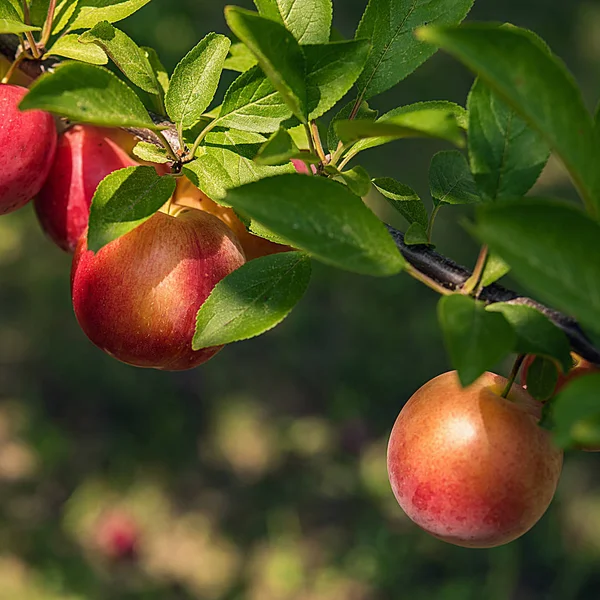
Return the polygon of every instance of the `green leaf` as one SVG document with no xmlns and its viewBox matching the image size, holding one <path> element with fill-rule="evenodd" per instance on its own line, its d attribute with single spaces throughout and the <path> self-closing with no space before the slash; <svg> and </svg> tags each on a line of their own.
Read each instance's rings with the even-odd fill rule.
<svg viewBox="0 0 600 600">
<path fill-rule="evenodd" d="M 305 58 L 301 48 L 291 33 L 280 24 L 270 19 L 261 17 L 254 12 L 235 7 L 229 6 L 225 10 L 226 21 L 233 32 L 257 57 L 260 66 L 275 88 L 282 96 L 294 114 L 302 123 L 306 123 L 308 118 L 306 81 L 305 83 L 306 69 Z"/>
<path fill-rule="evenodd" d="M 457 151 L 444 151 L 435 155 L 432 160 L 429 173 L 430 187 L 433 202 L 436 207 L 442 204 L 451 205 L 479 203 L 481 199 L 466 158 L 463 154 Z"/>
<path fill-rule="evenodd" d="M 286 27 L 301 44 L 321 44 L 329 41 L 332 23 L 333 9 L 331 0 L 254 0 L 260 15 L 276 20 Z"/>
<path fill-rule="evenodd" d="M 335 129 L 337 121 L 348 120 L 352 114 L 355 106 L 355 101 L 352 101 L 342 108 L 333 118 L 330 124 L 328 134 L 328 147 L 330 152 L 335 152 L 340 142 L 340 140 Z M 378 111 L 372 110 L 366 102 L 362 102 L 359 107 L 354 118 L 361 120 L 366 120 L 375 121 L 378 116 Z"/>
<path fill-rule="evenodd" d="M 553 360 L 540 356 L 536 356 L 527 370 L 527 391 L 532 397 L 541 402 L 549 400 L 553 395 L 557 385 L 559 374 L 557 366 Z"/>
<path fill-rule="evenodd" d="M 439 137 L 450 141 L 460 146 L 465 145 L 459 129 L 467 129 L 467 115 L 465 109 L 454 103 L 443 101 L 433 101 L 409 105 L 395 109 L 383 115 L 374 124 L 378 131 L 362 121 L 360 126 L 341 125 L 343 121 L 336 122 L 336 130 L 340 127 L 350 127 L 347 138 L 354 139 L 365 137 L 353 145 L 346 156 L 348 160 L 365 150 L 386 144 L 397 139 L 420 136 L 425 137 Z M 405 133 L 400 134 L 404 127 Z"/>
<path fill-rule="evenodd" d="M 562 389 L 552 403 L 551 412 L 554 423 L 554 440 L 561 447 L 578 446 L 600 446 L 600 373 L 595 373 L 573 379 L 569 384 Z"/>
<path fill-rule="evenodd" d="M 570 370 L 572 363 L 570 351 L 570 344 L 566 334 L 553 323 L 543 314 L 534 308 L 522 304 L 504 303 L 496 303 L 486 307 L 489 312 L 500 312 L 511 325 L 517 336 L 514 352 L 518 354 L 531 354 L 553 358 L 559 361 L 565 374 Z"/>
<path fill-rule="evenodd" d="M 364 71 L 357 84 L 361 99 L 368 99 L 389 89 L 405 78 L 435 53 L 436 49 L 417 40 L 413 33 L 415 29 L 427 23 L 445 25 L 458 24 L 464 19 L 473 4 L 473 0 L 370 0 L 355 37 L 369 39 L 373 45 L 373 50 Z"/>
<path fill-rule="evenodd" d="M 168 92 L 169 84 L 169 75 L 166 69 L 162 63 L 156 51 L 150 47 L 142 47 L 142 50 L 149 62 L 152 70 L 162 90 L 163 96 Z"/>
<path fill-rule="evenodd" d="M 264 133 L 272 133 L 278 130 L 282 122 L 292 117 L 292 112 L 283 99 L 263 73 L 259 67 L 254 67 L 241 75 L 232 83 L 225 96 L 218 121 L 221 126 L 243 130 Z"/>
<path fill-rule="evenodd" d="M 245 149 L 233 142 L 230 147 L 218 146 L 201 146 L 196 154 L 197 159 L 185 165 L 183 171 L 190 180 L 213 200 L 218 203 L 222 203 L 229 190 L 260 179 L 294 171 L 293 165 L 289 164 L 283 167 L 273 167 L 258 165 L 253 159 L 256 152 L 245 155 Z"/>
<path fill-rule="evenodd" d="M 174 71 L 165 100 L 166 109 L 169 116 L 178 126 L 184 129 L 190 129 L 199 122 L 204 112 L 213 100 L 219 84 L 224 62 L 230 47 L 231 42 L 226 36 L 210 33 L 183 58 Z"/>
<path fill-rule="evenodd" d="M 96 252 L 107 244 L 133 230 L 147 220 L 163 206 L 174 193 L 176 185 L 175 179 L 171 177 L 160 177 L 154 168 L 149 166 L 129 167 L 111 173 L 98 186 L 91 205 L 88 235 L 88 248 Z"/>
<path fill-rule="evenodd" d="M 252 183 L 229 191 L 225 202 L 280 236 L 293 246 L 309 253 L 321 261 L 336 267 L 364 274 L 384 276 L 398 273 L 405 264 L 394 242 L 384 226 L 362 201 L 344 186 L 327 179 L 296 174 L 286 174 Z"/>
<path fill-rule="evenodd" d="M 360 197 L 365 197 L 371 191 L 371 179 L 367 171 L 361 166 L 357 166 L 352 169 L 341 173 L 340 175 L 352 193 Z"/>
<path fill-rule="evenodd" d="M 481 278 L 481 286 L 484 288 L 491 285 L 503 277 L 510 272 L 510 266 L 500 257 L 496 253 L 490 252 Z"/>
<path fill-rule="evenodd" d="M 270 137 L 260 149 L 255 159 L 258 164 L 272 166 L 285 165 L 289 163 L 291 159 L 298 159 L 315 164 L 320 162 L 319 158 L 315 155 L 309 154 L 302 152 L 295 143 L 288 131 L 281 129 Z"/>
<path fill-rule="evenodd" d="M 83 44 L 93 44 L 101 48 L 128 79 L 141 89 L 151 94 L 161 96 L 162 90 L 148 59 L 144 51 L 127 35 L 113 26 L 107 21 L 102 21 L 79 37 L 79 41 Z"/>
<path fill-rule="evenodd" d="M 389 204 L 401 214 L 410 224 L 419 224 L 426 231 L 429 219 L 428 213 L 421 199 L 415 191 L 409 187 L 391 178 L 379 178 L 372 181 L 379 192 L 388 200 Z"/>
<path fill-rule="evenodd" d="M 549 158 L 550 150 L 538 132 L 532 129 L 496 94 L 478 78 L 471 91 L 468 99 L 469 131 L 468 141 L 471 170 L 479 188 L 484 195 L 491 200 L 520 197 L 526 194 L 536 182 Z"/>
<path fill-rule="evenodd" d="M 53 25 L 53 29 L 52 33 L 55 35 L 64 30 L 69 24 L 78 6 L 79 0 L 62 0 L 57 3 Z M 41 18 L 40 23 L 42 25 L 45 20 L 48 8 L 48 0 L 41 0 L 46 2 L 46 5 L 44 14 Z"/>
<path fill-rule="evenodd" d="M 21 8 L 14 4 L 9 0 L 0 0 L 0 19 L 5 19 L 13 21 L 20 23 L 23 23 L 23 13 Z"/>
<path fill-rule="evenodd" d="M 406 232 L 404 236 L 404 241 L 406 245 L 428 245 L 429 241 L 427 229 L 421 224 L 417 222 L 413 222 L 409 227 Z"/>
<path fill-rule="evenodd" d="M 47 55 L 59 56 L 91 64 L 100 65 L 108 64 L 108 57 L 102 48 L 95 45 L 88 45 L 80 43 L 78 34 L 68 34 L 58 38 L 48 51 Z"/>
<path fill-rule="evenodd" d="M 154 124 L 140 100 L 128 86 L 106 68 L 82 63 L 73 62 L 62 65 L 54 72 L 43 76 L 35 82 L 20 104 L 22 110 L 39 109 L 48 111 L 75 121 L 110 127 L 142 127 L 156 130 L 161 128 Z"/>
<path fill-rule="evenodd" d="M 151 162 L 159 164 L 164 164 L 169 162 L 169 157 L 167 156 L 167 152 L 165 148 L 160 148 L 151 143 L 141 141 L 137 143 L 133 150 L 133 154 L 140 159 L 147 162 Z"/>
<path fill-rule="evenodd" d="M 515 332 L 502 314 L 487 312 L 483 303 L 461 294 L 452 294 L 441 299 L 438 305 L 438 315 L 447 348 L 453 367 L 457 370 L 461 384 L 465 387 L 473 383 L 485 372 L 491 369 L 511 352 L 515 341 Z"/>
<path fill-rule="evenodd" d="M 524 198 L 516 202 L 505 202 L 498 204 L 487 204 L 479 206 L 476 234 L 511 266 L 512 275 L 542 300 L 575 317 L 594 330 L 600 332 L 600 245 L 600 225 L 573 205 L 549 200 Z"/>
<path fill-rule="evenodd" d="M 0 17 L 0 34 L 15 34 L 33 31 L 38 31 L 41 29 L 39 27 L 31 26 L 25 24 L 19 21 Z"/>
<path fill-rule="evenodd" d="M 115 23 L 128 17 L 136 12 L 150 2 L 150 0 L 80 0 L 74 3 L 76 6 L 74 17 L 69 24 L 68 31 L 93 28 L 98 23 L 105 20 L 111 23 Z"/>
<path fill-rule="evenodd" d="M 445 28 L 430 27 L 420 30 L 419 35 L 422 39 L 442 47 L 475 71 L 487 85 L 500 95 L 521 117 L 539 131 L 545 140 L 564 162 L 589 210 L 596 216 L 600 216 L 600 154 L 593 130 L 593 121 L 574 79 L 562 62 L 528 32 L 514 27 L 499 27 L 482 24 L 464 26 L 460 28 Z"/>
<path fill-rule="evenodd" d="M 345 41 L 306 46 L 302 48 L 306 58 L 308 107 L 310 111 L 309 120 L 317 119 L 328 111 L 338 103 L 352 87 L 362 71 L 369 55 L 370 49 L 370 43 L 364 39 L 355 41 Z"/>
<path fill-rule="evenodd" d="M 286 318 L 304 294 L 310 281 L 311 271 L 311 262 L 309 257 L 299 252 L 287 252 L 264 257 L 250 261 L 219 282 L 198 312 L 196 332 L 192 344 L 194 350 L 227 344 L 251 338 L 260 335 L 273 328 Z"/>
<path fill-rule="evenodd" d="M 225 69 L 242 73 L 246 72 L 257 64 L 257 59 L 247 46 L 240 42 L 232 44 L 229 54 L 224 64 Z"/>
</svg>

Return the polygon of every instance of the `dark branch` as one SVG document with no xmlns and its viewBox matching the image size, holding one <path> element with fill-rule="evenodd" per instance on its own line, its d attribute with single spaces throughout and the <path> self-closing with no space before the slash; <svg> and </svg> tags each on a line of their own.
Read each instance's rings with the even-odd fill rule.
<svg viewBox="0 0 600 600">
<path fill-rule="evenodd" d="M 414 268 L 446 289 L 453 292 L 458 291 L 471 275 L 470 271 L 436 252 L 427 246 L 417 245 L 408 246 L 404 242 L 404 234 L 396 229 L 388 227 L 397 245 L 405 258 Z M 561 329 L 565 332 L 571 342 L 572 350 L 590 362 L 600 365 L 600 351 L 592 343 L 574 319 L 547 307 L 530 298 L 522 296 L 498 284 L 493 284 L 484 289 L 479 297 L 483 301 L 489 304 L 503 302 L 526 305 L 535 308 L 544 314 Z"/>
<path fill-rule="evenodd" d="M 472 274 L 468 270 L 436 252 L 427 246 L 409 246 L 404 243 L 404 233 L 390 227 L 390 231 L 404 257 L 417 271 L 449 291 L 458 291 Z M 549 308 L 530 298 L 522 296 L 497 284 L 493 284 L 482 291 L 480 299 L 489 304 L 503 302 L 527 305 L 537 309 L 544 314 L 561 329 L 569 338 L 573 351 L 592 363 L 600 365 L 600 351 L 592 343 L 575 320 L 559 312 Z M 59 62 L 53 59 L 39 61 L 24 61 L 19 68 L 33 79 L 53 68 Z M 18 40 L 17 36 L 2 34 L 0 38 L 0 54 L 13 61 L 18 51 Z M 152 114 L 154 122 L 169 126 L 163 133 L 176 152 L 180 150 L 176 128 L 161 117 Z M 128 128 L 127 130 L 140 139 L 162 147 L 162 143 L 154 133 L 146 129 Z"/>
</svg>

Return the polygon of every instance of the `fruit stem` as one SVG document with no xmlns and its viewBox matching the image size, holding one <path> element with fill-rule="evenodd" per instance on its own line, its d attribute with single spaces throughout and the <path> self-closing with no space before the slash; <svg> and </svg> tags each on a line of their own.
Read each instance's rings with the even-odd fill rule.
<svg viewBox="0 0 600 600">
<path fill-rule="evenodd" d="M 427 229 L 427 239 L 429 244 L 431 244 L 432 240 L 433 227 L 437 216 L 440 210 L 442 205 L 438 204 L 434 209 L 430 217 Z"/>
<path fill-rule="evenodd" d="M 41 56 L 35 40 L 31 31 L 26 31 L 25 35 L 29 44 L 31 51 L 33 55 L 34 59 L 39 60 Z M 30 15 L 27 0 L 23 0 L 22 5 L 23 5 L 24 21 L 26 25 L 31 25 Z"/>
<path fill-rule="evenodd" d="M 57 0 L 50 0 L 47 16 L 43 27 L 42 34 L 40 42 L 41 46 L 45 48 L 48 42 L 51 35 L 55 12 L 56 8 Z"/>
<path fill-rule="evenodd" d="M 517 356 L 509 377 L 507 384 L 502 394 L 503 398 L 507 399 L 510 391 L 518 375 L 520 369 L 526 357 L 525 353 Z"/>
<path fill-rule="evenodd" d="M 195 155 L 201 143 L 209 132 L 216 127 L 218 123 L 218 119 L 211 121 L 198 136 L 195 141 L 190 152 L 192 159 Z"/>
<path fill-rule="evenodd" d="M 422 273 L 409 263 L 407 263 L 405 267 L 405 271 L 412 277 L 418 281 L 422 283 L 431 289 L 442 295 L 451 295 L 453 292 L 440 284 L 433 279 Z"/>
<path fill-rule="evenodd" d="M 10 79 L 20 64 L 25 58 L 25 54 L 21 52 L 15 59 L 2 79 L 0 83 L 5 84 L 9 83 Z"/>
<path fill-rule="evenodd" d="M 167 139 L 160 129 L 155 132 L 165 148 L 170 159 L 176 162 L 180 162 L 180 158 L 176 155 Z"/>
<path fill-rule="evenodd" d="M 472 274 L 463 286 L 461 292 L 465 295 L 471 295 L 475 290 L 478 295 L 481 290 L 481 283 L 489 255 L 489 249 L 487 245 L 482 246 L 474 269 Z"/>
<path fill-rule="evenodd" d="M 318 157 L 321 161 L 322 165 L 327 165 L 327 158 L 324 151 L 317 123 L 313 120 L 310 124 L 310 126 Z"/>
<path fill-rule="evenodd" d="M 304 126 L 306 133 L 309 145 L 310 150 L 313 155 L 318 155 L 310 125 L 308 124 L 304 124 Z"/>
</svg>

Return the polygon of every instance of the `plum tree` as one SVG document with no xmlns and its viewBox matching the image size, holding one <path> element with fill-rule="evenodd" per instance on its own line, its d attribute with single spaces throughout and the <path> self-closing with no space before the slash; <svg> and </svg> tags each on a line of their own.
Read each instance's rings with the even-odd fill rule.
<svg viewBox="0 0 600 600">
<path fill-rule="evenodd" d="M 177 188 L 173 198 L 173 205 L 202 210 L 214 215 L 230 227 L 239 240 L 245 253 L 247 260 L 252 260 L 256 258 L 291 250 L 289 246 L 281 245 L 250 233 L 236 214 L 234 210 L 216 203 L 203 192 L 194 185 L 185 177 L 180 177 L 177 182 Z"/>
<path fill-rule="evenodd" d="M 111 130 L 87 125 L 76 125 L 60 136 L 54 161 L 48 176 L 34 203 L 38 218 L 43 229 L 58 246 L 68 252 L 73 252 L 80 237 L 87 227 L 91 202 L 98 185 L 109 173 L 122 168 L 139 164 L 111 139 Z"/>
<path fill-rule="evenodd" d="M 408 516 L 424 530 L 443 540 L 465 547 L 493 547 L 510 542 L 529 530 L 544 514 L 555 492 L 562 466 L 562 451 L 553 445 L 550 434 L 537 425 L 542 407 L 518 385 L 512 385 L 507 399 L 501 395 L 507 383 L 505 378 L 488 372 L 467 388 L 461 388 L 456 372 L 448 372 L 433 379 L 418 390 L 403 408 L 392 430 L 388 448 L 388 473 L 395 497 Z"/>
<path fill-rule="evenodd" d="M 136 229 L 105 246 L 95 254 L 87 248 L 87 238 L 85 233 L 80 239 L 75 252 L 72 270 L 72 297 L 75 313 L 80 325 L 92 342 L 111 355 L 128 364 L 165 370 L 185 370 L 206 362 L 219 351 L 220 347 L 193 351 L 192 344 L 197 311 L 218 282 L 245 262 L 243 251 L 233 232 L 217 218 L 203 211 L 183 210 L 176 217 L 159 211 Z"/>
<path fill-rule="evenodd" d="M 21 112 L 18 107 L 19 103 L 27 93 L 27 89 L 16 85 L 0 84 L 0 161 L 2 165 L 0 172 L 0 215 L 12 212 L 22 207 L 39 192 L 51 168 L 57 143 L 57 135 L 53 117 L 49 113 L 39 110 Z"/>
</svg>

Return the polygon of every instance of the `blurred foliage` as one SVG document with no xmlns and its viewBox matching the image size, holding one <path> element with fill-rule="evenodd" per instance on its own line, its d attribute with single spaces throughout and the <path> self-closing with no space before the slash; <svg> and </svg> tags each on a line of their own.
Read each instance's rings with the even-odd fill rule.
<svg viewBox="0 0 600 600">
<path fill-rule="evenodd" d="M 415 597 L 424 600 L 595 599 L 600 581 L 600 485 L 597 455 L 568 455 L 559 493 L 550 510 L 532 532 L 508 547 L 487 551 L 458 549 L 428 537 L 407 521 L 391 495 L 385 469 L 386 437 L 402 405 L 421 384 L 448 368 L 435 316 L 436 296 L 406 276 L 380 280 L 354 276 L 318 265 L 310 294 L 285 324 L 260 339 L 231 346 L 204 367 L 181 375 L 139 370 L 117 363 L 89 343 L 74 321 L 69 298 L 69 259 L 43 238 L 31 207 L 0 219 L 0 600 L 243 600 L 379 600 Z M 594 3 L 535 0 L 479 1 L 470 18 L 506 20 L 537 30 L 576 72 L 593 106 L 600 82 L 600 12 Z M 224 32 L 223 1 L 155 0 L 123 26 L 140 43 L 155 46 L 169 68 L 210 29 Z M 413 101 L 444 98 L 464 103 L 472 76 L 441 53 L 401 85 L 374 102 L 382 110 Z M 438 146 L 431 142 L 406 141 L 366 154 L 365 165 L 373 176 L 394 176 L 425 194 L 428 163 Z M 110 561 L 102 551 L 101 527 L 115 513 L 136 523 L 138 531 L 134 555 L 123 561 Z M 477 249 L 458 223 L 467 212 L 446 212 L 435 237 L 440 250 L 471 265 Z M 345 36 L 351 36 L 366 0 L 335 0 L 337 27 Z M 564 173 L 552 162 L 537 187 L 546 194 L 571 194 Z"/>
</svg>

